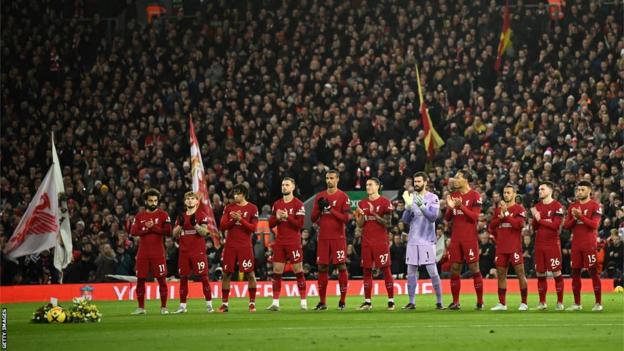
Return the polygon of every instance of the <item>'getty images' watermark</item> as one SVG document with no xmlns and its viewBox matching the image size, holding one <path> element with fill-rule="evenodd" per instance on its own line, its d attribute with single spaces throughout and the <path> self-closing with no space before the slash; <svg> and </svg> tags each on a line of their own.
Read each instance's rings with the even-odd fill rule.
<svg viewBox="0 0 624 351">
<path fill-rule="evenodd" d="M 7 349 L 7 308 L 3 306 L 1 313 L 2 317 L 1 326 L 2 337 L 1 344 L 2 351 Z"/>
</svg>

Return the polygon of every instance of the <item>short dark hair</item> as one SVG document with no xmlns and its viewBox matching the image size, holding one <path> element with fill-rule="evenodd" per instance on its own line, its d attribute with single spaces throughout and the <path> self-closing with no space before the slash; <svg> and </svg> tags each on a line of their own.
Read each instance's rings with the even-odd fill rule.
<svg viewBox="0 0 624 351">
<path fill-rule="evenodd" d="M 428 177 L 426 173 L 421 171 L 419 171 L 414 174 L 412 178 L 422 177 L 424 181 L 428 181 Z"/>
<path fill-rule="evenodd" d="M 580 186 L 585 186 L 591 189 L 592 189 L 592 183 L 586 180 L 582 180 L 577 183 L 577 187 Z"/>
<path fill-rule="evenodd" d="M 289 181 L 293 183 L 293 185 L 296 185 L 296 183 L 294 179 L 290 177 L 286 176 L 287 177 L 284 177 L 282 181 Z"/>
<path fill-rule="evenodd" d="M 465 179 L 469 182 L 472 182 L 473 180 L 472 173 L 460 169 L 460 170 L 457 171 L 457 173 L 461 173 L 464 179 Z"/>
<path fill-rule="evenodd" d="M 383 188 L 383 184 L 381 182 L 379 178 L 375 177 L 371 177 L 367 180 L 370 180 L 374 182 L 379 186 L 379 190 L 381 190 Z"/>
<path fill-rule="evenodd" d="M 157 189 L 153 188 L 148 188 L 142 195 L 144 201 L 145 201 L 151 196 L 156 196 L 159 201 L 161 197 L 161 194 Z"/>
<path fill-rule="evenodd" d="M 507 184 L 503 187 L 503 189 L 508 188 L 514 189 L 512 190 L 515 192 L 517 192 L 516 186 L 512 184 L 509 183 Z"/>
<path fill-rule="evenodd" d="M 554 191 L 555 187 L 555 184 L 551 181 L 541 181 L 539 185 L 542 186 L 540 185 L 545 185 L 550 188 L 550 189 Z"/>
<path fill-rule="evenodd" d="M 242 194 L 245 198 L 246 199 L 248 194 L 248 190 L 246 186 L 242 184 L 238 184 L 233 187 L 231 192 L 233 197 L 234 194 Z"/>
<path fill-rule="evenodd" d="M 335 174 L 339 179 L 340 175 L 339 171 L 338 171 L 334 169 L 331 169 L 327 171 L 326 174 Z"/>
</svg>

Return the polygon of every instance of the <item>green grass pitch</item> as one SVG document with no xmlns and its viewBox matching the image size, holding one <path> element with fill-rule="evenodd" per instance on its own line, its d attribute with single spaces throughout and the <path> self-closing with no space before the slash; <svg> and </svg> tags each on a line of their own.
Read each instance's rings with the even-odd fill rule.
<svg viewBox="0 0 624 351">
<path fill-rule="evenodd" d="M 258 311 L 254 314 L 247 312 L 247 299 L 231 299 L 229 314 L 206 314 L 203 300 L 189 300 L 189 313 L 182 315 L 159 315 L 159 301 L 151 300 L 146 302 L 148 314 L 144 316 L 129 316 L 136 306 L 135 301 L 113 302 L 96 302 L 104 317 L 102 323 L 76 324 L 30 324 L 31 313 L 42 304 L 28 303 L 5 305 L 8 319 L 7 332 L 7 350 L 105 350 L 109 351 L 134 350 L 359 350 L 559 350 L 624 350 L 624 294 L 607 293 L 603 295 L 604 312 L 591 312 L 594 294 L 583 294 L 584 310 L 580 312 L 554 311 L 554 294 L 548 295 L 549 311 L 516 311 L 519 299 L 516 293 L 508 296 L 509 311 L 503 312 L 492 312 L 488 309 L 497 302 L 497 295 L 486 295 L 486 311 L 473 311 L 474 295 L 468 294 L 462 295 L 462 311 L 434 311 L 434 295 L 417 296 L 417 310 L 408 312 L 399 309 L 407 302 L 407 296 L 397 296 L 397 311 L 386 311 L 386 298 L 380 297 L 374 298 L 372 311 L 356 311 L 362 301 L 361 297 L 348 297 L 346 311 L 336 311 L 337 298 L 329 298 L 329 310 L 321 312 L 299 311 L 297 298 L 281 298 L 281 312 L 264 311 L 272 300 L 266 298 L 257 300 Z M 529 304 L 532 308 L 536 303 L 536 294 L 529 294 Z M 168 302 L 170 311 L 177 309 L 178 300 Z M 307 301 L 312 308 L 319 301 L 316 296 Z M 572 294 L 566 294 L 566 306 L 572 303 Z M 450 302 L 450 296 L 445 295 L 445 303 Z"/>
</svg>

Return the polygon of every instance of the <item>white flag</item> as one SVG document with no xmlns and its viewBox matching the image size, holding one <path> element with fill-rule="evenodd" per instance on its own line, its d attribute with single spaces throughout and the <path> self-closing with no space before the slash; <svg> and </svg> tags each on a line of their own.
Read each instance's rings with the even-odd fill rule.
<svg viewBox="0 0 624 351">
<path fill-rule="evenodd" d="M 58 203 L 57 191 L 54 176 L 53 166 L 51 166 L 33 199 L 21 219 L 16 229 L 5 247 L 4 252 L 8 258 L 14 260 L 19 257 L 36 253 L 52 248 L 56 245 L 59 230 Z"/>
<path fill-rule="evenodd" d="M 52 166 L 54 174 L 53 180 L 54 179 L 56 186 L 57 193 L 61 199 L 58 203 L 58 215 L 60 228 L 59 229 L 59 236 L 55 246 L 54 257 L 54 265 L 60 273 L 71 261 L 73 248 L 69 215 L 65 194 L 64 184 L 59 161 L 55 146 L 53 135 L 52 136 L 52 154 L 53 162 Z"/>
</svg>

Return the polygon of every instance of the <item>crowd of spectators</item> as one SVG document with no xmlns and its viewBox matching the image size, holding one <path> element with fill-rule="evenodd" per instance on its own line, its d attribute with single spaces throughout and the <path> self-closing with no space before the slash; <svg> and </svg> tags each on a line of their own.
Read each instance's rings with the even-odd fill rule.
<svg viewBox="0 0 624 351">
<path fill-rule="evenodd" d="M 479 224 L 483 273 L 489 275 L 495 249 L 485 229 L 504 184 L 517 185 L 521 203 L 528 208 L 534 204 L 539 180 L 553 180 L 557 185 L 555 197 L 566 206 L 573 198 L 575 181 L 587 178 L 594 186 L 593 196 L 603 205 L 603 220 L 599 232 L 604 276 L 620 277 L 623 265 L 624 199 L 624 46 L 621 2 L 586 1 L 565 6 L 563 19 L 552 19 L 545 2 L 511 1 L 512 50 L 505 55 L 500 73 L 494 70 L 503 10 L 502 1 L 392 1 L 204 1 L 178 10 L 176 14 L 142 26 L 134 0 L 117 5 L 124 20 L 114 28 L 87 1 L 44 1 L 28 2 L 9 1 L 2 6 L 1 92 L 0 243 L 3 247 L 17 225 L 50 164 L 50 131 L 55 133 L 71 218 L 74 260 L 65 273 L 65 282 L 103 281 L 107 274 L 132 275 L 136 242 L 128 236 L 128 223 L 142 205 L 141 192 L 151 186 L 164 193 L 161 206 L 174 216 L 181 211 L 183 193 L 190 189 L 188 119 L 194 120 L 217 222 L 234 184 L 249 184 L 250 200 L 262 209 L 280 196 L 280 181 L 286 174 L 296 179 L 302 200 L 325 188 L 324 172 L 332 167 L 340 171 L 340 189 L 361 190 L 367 177 L 378 176 L 386 189 L 404 190 L 414 172 L 425 169 L 431 177 L 430 190 L 445 198 L 448 178 L 459 168 L 474 174 L 474 185 L 485 201 Z M 12 263 L 2 258 L 2 284 L 42 284 L 58 280 L 48 251 Z M 434 125 L 446 143 L 429 164 L 423 146 L 424 135 L 414 65 L 419 65 L 426 103 Z M 405 226 L 398 221 L 403 206 L 399 198 L 390 234 L 393 275 L 404 275 Z M 309 276 L 314 278 L 316 226 L 304 231 L 304 263 Z M 359 257 L 360 241 L 348 225 L 350 275 L 360 276 Z M 262 278 L 270 274 L 270 261 L 260 238 L 255 253 Z M 526 269 L 532 274 L 532 227 L 523 228 Z M 176 245 L 170 238 L 165 241 L 169 272 L 175 275 Z M 220 251 L 208 243 L 213 279 L 218 276 Z M 569 272 L 569 232 L 561 232 L 565 272 Z M 449 236 L 448 224 L 438 221 L 439 234 Z"/>
</svg>

